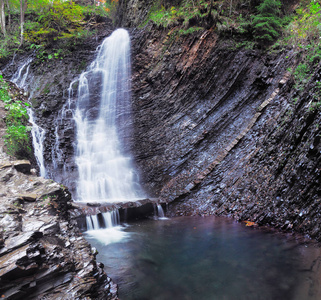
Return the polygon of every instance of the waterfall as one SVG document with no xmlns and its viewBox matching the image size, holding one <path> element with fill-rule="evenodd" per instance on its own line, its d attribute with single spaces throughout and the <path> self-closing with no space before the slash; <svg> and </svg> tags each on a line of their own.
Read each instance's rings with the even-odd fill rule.
<svg viewBox="0 0 321 300">
<path fill-rule="evenodd" d="M 32 58 L 28 58 L 23 64 L 21 67 L 19 67 L 15 74 L 12 76 L 11 81 L 15 83 L 18 87 L 23 88 L 25 87 L 26 80 L 29 73 L 30 63 L 32 62 Z"/>
<path fill-rule="evenodd" d="M 34 118 L 34 114 L 32 110 L 33 109 L 28 109 L 29 121 L 32 125 L 32 129 L 31 131 L 35 157 L 40 171 L 40 176 L 45 177 L 46 177 L 46 171 L 44 162 L 43 151 L 43 144 L 45 137 L 45 130 L 36 124 Z"/>
<path fill-rule="evenodd" d="M 152 204 L 154 205 L 154 219 L 165 220 L 169 218 L 165 217 L 165 214 L 161 204 L 157 204 L 156 203 Z"/>
<path fill-rule="evenodd" d="M 129 237 L 129 234 L 123 231 L 124 227 L 120 226 L 120 218 L 118 209 L 112 211 L 103 213 L 95 215 L 86 216 L 87 232 L 89 238 L 94 238 L 102 243 L 106 245 L 112 243 L 118 242 L 125 239 Z"/>
<path fill-rule="evenodd" d="M 81 74 L 78 81 L 78 96 L 76 108 L 73 116 L 76 126 L 76 152 L 75 159 L 79 175 L 77 183 L 77 201 L 88 202 L 110 202 L 133 201 L 145 198 L 139 184 L 138 176 L 134 169 L 129 151 L 129 143 L 132 123 L 131 119 L 130 76 L 130 39 L 126 30 L 118 29 L 109 37 L 105 39 L 99 49 L 95 60 L 86 71 Z M 125 227 L 120 225 L 120 219 L 118 210 L 95 215 L 86 216 L 87 228 L 87 234 L 90 238 L 94 238 L 102 243 L 107 244 L 120 241 L 127 237 L 128 233 L 122 231 Z"/>
<path fill-rule="evenodd" d="M 120 218 L 119 211 L 117 210 L 113 210 L 113 211 L 102 213 L 98 215 L 92 215 L 86 216 L 86 220 L 87 230 L 96 230 L 102 228 L 111 228 L 120 225 Z"/>
<path fill-rule="evenodd" d="M 77 200 L 88 202 L 110 202 L 133 201 L 143 197 L 138 181 L 138 177 L 132 165 L 131 157 L 125 150 L 127 146 L 126 138 L 129 134 L 131 125 L 130 110 L 130 39 L 126 30 L 118 29 L 109 37 L 105 39 L 99 49 L 97 57 L 86 72 L 82 73 L 79 79 L 77 108 L 74 117 L 77 129 L 77 144 L 76 159 L 79 175 L 77 186 Z"/>
<path fill-rule="evenodd" d="M 157 204 L 157 206 L 158 218 L 163 219 L 165 218 L 165 215 L 162 207 L 161 204 Z"/>
<path fill-rule="evenodd" d="M 34 149 L 34 153 L 40 172 L 40 176 L 46 177 L 46 171 L 44 162 L 43 151 L 43 144 L 45 137 L 46 130 L 37 125 L 34 117 L 34 113 L 32 109 L 28 108 L 27 110 L 29 118 L 29 121 L 32 125 L 31 136 L 32 134 L 32 141 Z M 22 88 L 26 88 L 26 80 L 29 74 L 30 65 L 33 59 L 29 57 L 16 72 L 12 77 L 11 81 L 15 83 L 18 87 Z"/>
</svg>

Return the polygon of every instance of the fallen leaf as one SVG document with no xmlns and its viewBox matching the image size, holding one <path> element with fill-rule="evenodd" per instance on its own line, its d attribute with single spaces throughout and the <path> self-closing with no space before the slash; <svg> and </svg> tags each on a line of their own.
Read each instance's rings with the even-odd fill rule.
<svg viewBox="0 0 321 300">
<path fill-rule="evenodd" d="M 250 221 L 244 221 L 244 222 L 246 225 L 247 226 L 251 227 L 252 226 L 256 226 L 258 225 L 254 222 Z"/>
</svg>

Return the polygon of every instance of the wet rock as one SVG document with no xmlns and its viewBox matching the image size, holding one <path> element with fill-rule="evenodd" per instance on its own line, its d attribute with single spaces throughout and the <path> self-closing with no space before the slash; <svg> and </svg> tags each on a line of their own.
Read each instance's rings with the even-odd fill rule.
<svg viewBox="0 0 321 300">
<path fill-rule="evenodd" d="M 39 196 L 40 195 L 34 194 L 21 194 L 23 195 L 18 194 L 17 197 L 19 199 L 30 202 L 35 202 Z"/>
<path fill-rule="evenodd" d="M 25 174 L 30 174 L 31 169 L 31 165 L 30 161 L 26 160 L 22 160 L 20 161 L 15 161 L 14 164 L 13 164 L 16 170 Z"/>
<path fill-rule="evenodd" d="M 0 178 L 6 177 L 6 181 L 0 183 L 0 188 L 7 192 L 0 195 L 0 295 L 6 299 L 117 299 L 117 287 L 107 276 L 102 268 L 96 261 L 95 257 L 97 253 L 92 253 L 90 246 L 81 234 L 75 221 L 70 218 L 69 212 L 71 200 L 71 195 L 64 187 L 50 180 L 38 177 L 29 173 L 25 174 L 20 172 L 23 168 L 15 168 L 26 164 L 14 161 L 7 164 L 2 164 L 0 171 Z M 0 152 L 0 158 L 6 155 Z M 11 175 L 7 177 L 9 171 Z"/>
</svg>

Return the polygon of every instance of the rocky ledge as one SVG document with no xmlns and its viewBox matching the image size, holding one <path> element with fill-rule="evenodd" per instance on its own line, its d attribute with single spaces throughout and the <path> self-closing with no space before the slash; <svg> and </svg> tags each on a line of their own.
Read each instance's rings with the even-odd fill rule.
<svg viewBox="0 0 321 300">
<path fill-rule="evenodd" d="M 4 153 L 0 152 L 0 297 L 6 299 L 117 299 L 117 285 L 113 283 L 103 270 L 103 265 L 96 262 L 97 251 L 91 247 L 81 234 L 75 221 L 70 217 L 71 195 L 65 187 L 51 180 L 45 179 L 32 174 L 29 161 L 12 161 Z"/>
</svg>

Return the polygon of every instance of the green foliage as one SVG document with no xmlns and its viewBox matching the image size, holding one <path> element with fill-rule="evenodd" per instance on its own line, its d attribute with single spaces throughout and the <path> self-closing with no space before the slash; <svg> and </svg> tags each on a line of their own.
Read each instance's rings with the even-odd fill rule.
<svg viewBox="0 0 321 300">
<path fill-rule="evenodd" d="M 300 60 L 299 64 L 292 71 L 295 81 L 295 88 L 299 91 L 303 91 L 306 85 L 310 80 L 312 75 L 316 70 L 321 60 L 321 43 L 320 39 L 321 33 L 321 7 L 319 2 L 311 1 L 307 6 L 304 2 L 296 11 L 296 16 L 287 27 L 286 33 L 283 42 L 287 45 L 289 45 L 295 49 Z M 310 104 L 309 109 L 313 111 L 316 109 L 320 109 L 321 105 L 321 84 L 317 81 L 313 91 L 314 97 Z"/>
<path fill-rule="evenodd" d="M 56 49 L 63 48 L 73 47 L 78 44 L 81 44 L 83 40 L 87 38 L 94 33 L 93 26 L 98 22 L 104 22 L 106 18 L 115 12 L 118 1 L 108 1 L 100 0 L 101 5 L 97 7 L 96 5 L 84 6 L 68 0 L 28 0 L 27 9 L 25 13 L 24 38 L 24 43 L 23 47 L 29 47 L 30 44 L 44 47 L 37 49 L 34 47 L 38 52 L 42 52 L 44 48 L 51 48 L 57 45 Z M 2 38 L 0 45 L 0 58 L 8 57 L 15 52 L 23 49 L 20 44 L 20 0 L 9 0 L 9 11 L 6 5 L 7 23 L 7 36 Z M 53 52 L 46 55 L 40 55 L 42 60 L 47 59 L 50 54 L 54 58 L 61 58 L 63 55 L 55 56 Z"/>
<path fill-rule="evenodd" d="M 156 24 L 165 28 L 170 27 L 174 25 L 182 25 L 184 28 L 179 32 L 182 34 L 189 34 L 204 28 L 199 26 L 206 22 L 206 19 L 208 19 L 210 11 L 210 1 L 201 0 L 194 3 L 194 1 L 184 0 L 179 7 L 172 6 L 167 9 L 163 6 L 159 7 L 157 4 L 153 7 L 148 19 L 145 24 L 150 20 Z M 212 10 L 211 13 L 215 14 L 215 10 Z M 189 28 L 193 27 L 193 29 Z"/>
<path fill-rule="evenodd" d="M 29 145 L 29 141 L 28 128 L 24 125 L 11 125 L 7 126 L 7 134 L 4 136 L 8 154 L 12 155 L 18 158 L 26 158 L 30 157 L 31 152 L 31 148 L 27 145 Z"/>
<path fill-rule="evenodd" d="M 304 5 L 296 10 L 296 16 L 292 22 L 289 25 L 286 31 L 286 40 L 290 45 L 295 46 L 299 46 L 313 44 L 319 44 L 319 38 L 321 34 L 321 15 L 320 13 L 321 7 L 319 3 L 312 0 L 308 6 Z"/>
<path fill-rule="evenodd" d="M 0 74 L 0 96 L 1 100 L 5 103 L 5 109 L 7 110 L 7 114 L 5 120 L 7 127 L 6 134 L 4 137 L 4 142 L 7 149 L 8 154 L 12 155 L 18 158 L 28 158 L 31 156 L 31 152 L 29 136 L 28 131 L 29 129 L 26 125 L 28 121 L 28 116 L 26 106 L 29 106 L 29 104 L 18 101 L 13 101 L 9 94 L 9 89 L 8 84 L 4 81 L 2 76 Z"/>
<path fill-rule="evenodd" d="M 28 117 L 27 110 L 25 106 L 29 106 L 29 104 L 28 103 L 22 104 L 22 102 L 21 101 L 17 101 L 15 102 L 11 102 L 5 105 L 5 108 L 8 112 L 6 118 L 6 123 L 9 124 L 17 125 L 25 123 L 28 121 Z"/>
<path fill-rule="evenodd" d="M 309 78 L 308 77 L 310 73 L 310 69 L 308 65 L 306 63 L 302 62 L 296 68 L 294 72 L 294 77 L 297 84 L 305 83 L 307 82 Z"/>
<path fill-rule="evenodd" d="M 0 97 L 1 101 L 3 101 L 5 103 L 9 103 L 11 101 L 11 97 L 9 95 L 8 90 L 9 88 L 7 84 L 3 79 L 2 75 L 0 75 Z"/>
<path fill-rule="evenodd" d="M 66 2 L 54 1 L 53 3 L 43 7 L 41 10 L 33 11 L 36 15 L 33 21 L 25 23 L 25 39 L 33 43 L 38 44 L 49 43 L 60 38 L 69 38 L 82 30 L 81 25 L 83 22 L 84 17 L 83 12 L 83 8 L 73 2 Z"/>
<path fill-rule="evenodd" d="M 18 48 L 20 43 L 18 36 L 19 35 L 7 35 L 7 36 L 2 39 L 1 38 L 0 49 L 0 58 L 5 57 L 7 57 L 13 54 L 14 50 Z"/>
<path fill-rule="evenodd" d="M 205 0 L 196 1 L 190 0 L 181 0 L 179 6 L 173 7 L 160 6 L 165 1 L 156 1 L 147 20 L 144 25 L 150 20 L 157 25 L 165 28 L 176 27 L 180 34 L 188 34 L 193 33 L 202 29 L 211 28 L 217 32 L 220 36 L 229 37 L 233 36 L 236 43 L 240 45 L 245 42 L 246 46 L 253 47 L 253 40 L 258 45 L 267 45 L 275 41 L 281 35 L 282 29 L 285 26 L 291 21 L 291 17 L 284 15 L 281 11 L 281 0 L 250 0 L 217 1 Z"/>
<path fill-rule="evenodd" d="M 187 29 L 181 29 L 177 32 L 181 35 L 185 35 L 192 34 L 192 33 L 205 29 L 202 27 L 191 27 Z"/>
<path fill-rule="evenodd" d="M 254 39 L 260 43 L 272 42 L 279 37 L 282 26 L 282 21 L 280 17 L 280 13 L 281 3 L 279 0 L 264 0 L 257 8 L 258 14 L 253 17 L 253 33 Z"/>
</svg>

